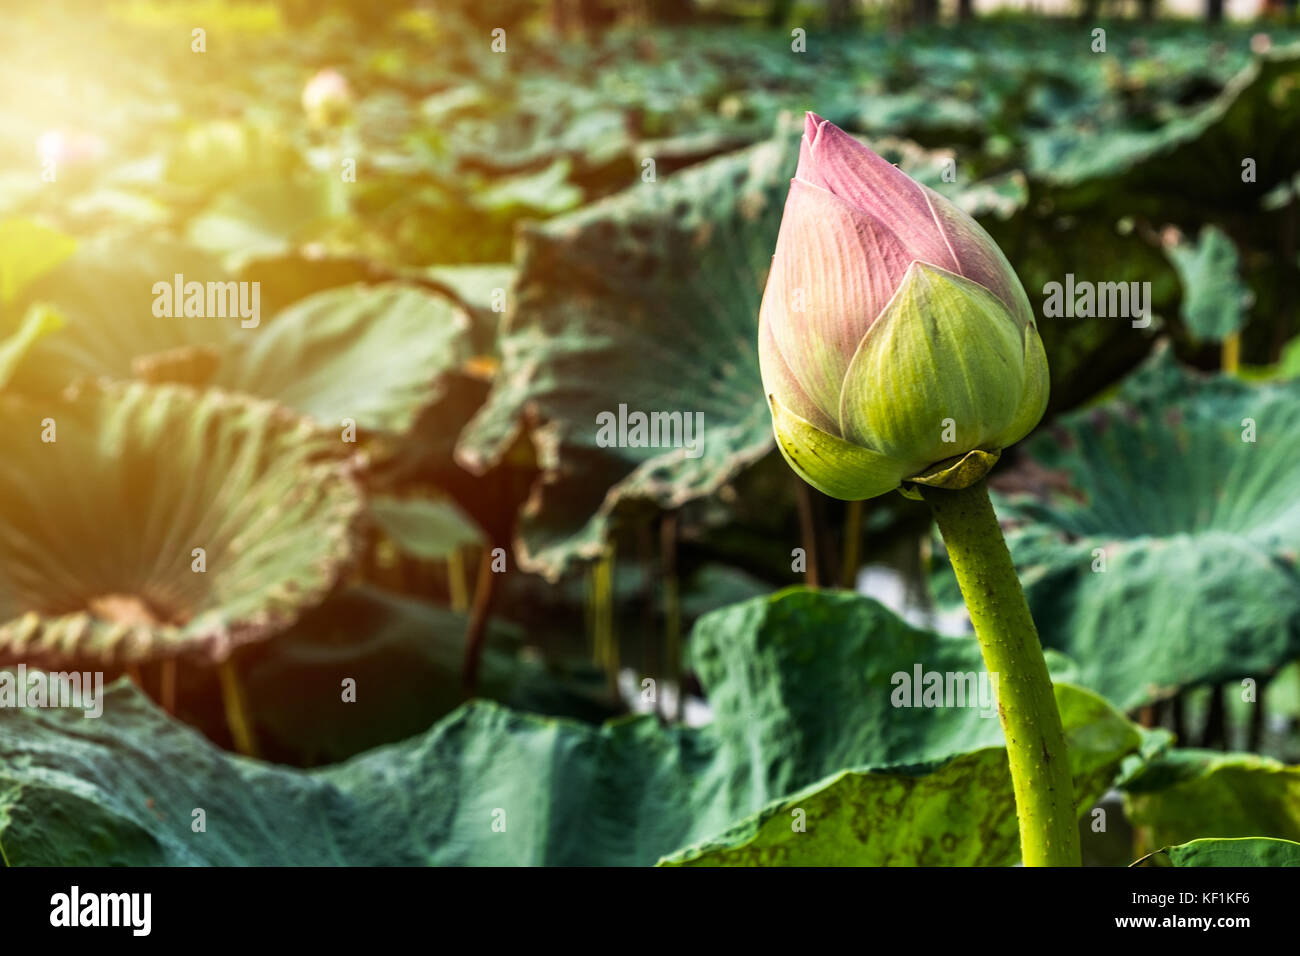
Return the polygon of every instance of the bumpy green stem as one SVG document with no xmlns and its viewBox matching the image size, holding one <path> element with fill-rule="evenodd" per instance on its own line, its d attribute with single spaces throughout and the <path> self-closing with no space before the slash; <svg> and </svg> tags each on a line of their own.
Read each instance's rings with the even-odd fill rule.
<svg viewBox="0 0 1300 956">
<path fill-rule="evenodd" d="M 1081 861 L 1072 779 L 1061 721 L 1037 632 L 987 492 L 984 479 L 962 490 L 919 488 L 937 522 L 977 635 L 987 671 L 996 675 L 999 715 L 1005 735 L 1018 816 L 1023 860 L 1026 866 L 1079 866 Z"/>
</svg>

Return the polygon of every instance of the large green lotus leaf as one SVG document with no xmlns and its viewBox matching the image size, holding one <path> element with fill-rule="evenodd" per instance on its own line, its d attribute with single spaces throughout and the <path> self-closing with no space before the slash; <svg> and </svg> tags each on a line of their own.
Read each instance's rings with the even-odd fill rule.
<svg viewBox="0 0 1300 956">
<path fill-rule="evenodd" d="M 331 427 L 341 427 L 343 419 L 351 419 L 363 428 L 401 433 L 409 429 L 422 408 L 439 398 L 445 383 L 444 377 L 469 356 L 467 318 L 447 301 L 415 288 L 395 284 L 373 287 L 360 285 L 325 291 L 305 298 L 274 318 L 265 329 L 248 329 L 246 343 L 233 346 L 217 367 L 213 385 L 276 400 Z"/>
<path fill-rule="evenodd" d="M 911 676 L 917 663 L 926 671 L 957 674 L 984 671 L 978 645 L 974 638 L 946 638 L 906 625 L 877 602 L 844 592 L 819 592 L 795 588 L 728 607 L 701 618 L 691 633 L 689 662 L 708 691 L 719 735 L 732 737 L 733 748 L 758 747 L 775 752 L 794 738 L 816 741 L 827 751 L 804 754 L 816 763 L 800 763 L 800 754 L 790 753 L 776 768 L 783 776 L 772 778 L 763 787 L 762 803 L 820 778 L 821 767 L 838 770 L 859 765 L 884 766 L 929 762 L 1002 742 L 997 714 L 980 718 L 971 707 L 903 708 L 893 706 L 893 676 L 901 671 Z M 853 720 L 825 705 L 827 701 L 853 701 Z M 804 693 L 814 672 L 820 689 L 817 694 Z"/>
<path fill-rule="evenodd" d="M 64 710 L 0 709 L 0 843 L 10 863 L 421 864 L 645 864 L 718 835 L 763 807 L 850 767 L 861 770 L 967 759 L 962 754 L 999 745 L 998 721 L 970 708 L 892 708 L 890 672 L 945 668 L 979 671 L 979 654 L 974 641 L 916 632 L 871 599 L 794 590 L 715 612 L 696 634 L 700 672 L 716 703 L 714 723 L 701 728 L 664 727 L 652 715 L 614 720 L 600 727 L 521 714 L 487 702 L 468 703 L 422 735 L 317 772 L 289 771 L 232 757 L 170 721 L 126 683 L 111 688 L 99 721 Z M 1093 695 L 1063 685 L 1058 692 L 1082 755 L 1117 762 L 1134 743 L 1114 735 L 1116 715 Z M 946 858 L 1006 863 L 1015 857 L 1014 839 L 985 857 L 959 838 Z M 190 825 L 194 808 L 207 811 L 207 833 L 195 834 Z M 913 747 L 901 749 L 877 722 L 891 724 Z M 1015 826 L 1009 789 L 1000 811 Z M 843 821 L 826 819 L 826 832 L 841 832 Z M 897 834 L 883 836 L 894 846 L 906 841 Z"/>
<path fill-rule="evenodd" d="M 521 232 L 520 273 L 512 293 L 502 342 L 503 364 L 489 401 L 462 437 L 457 456 L 472 472 L 484 471 L 499 459 L 527 414 L 535 423 L 534 439 L 545 476 L 523 521 L 519 558 L 524 567 L 557 577 L 572 558 L 597 555 L 614 508 L 624 499 L 647 498 L 667 508 L 712 492 L 744 465 L 764 455 L 773 444 L 757 366 L 756 318 L 788 182 L 797 159 L 791 142 L 772 142 L 695 167 Z M 684 447 L 601 447 L 596 416 L 605 410 L 617 415 L 621 404 L 629 411 L 678 412 L 693 422 L 701 412 L 705 431 L 701 455 L 688 458 Z"/>
<path fill-rule="evenodd" d="M 1208 206 L 1231 212 L 1254 208 L 1264 190 L 1281 179 L 1291 176 L 1300 165 L 1300 141 L 1290 133 L 1300 118 L 1300 44 L 1277 48 L 1247 64 L 1209 104 L 1191 106 L 1161 124 L 1144 123 L 1141 127 L 1108 126 L 1098 130 L 1088 116 L 1075 128 L 1057 127 L 1029 136 L 1027 173 L 1047 186 L 1054 201 L 1064 208 L 1086 205 L 1111 197 L 1122 196 L 1128 213 L 1163 208 L 1163 217 L 1171 216 L 1168 199 L 1179 196 L 1200 219 Z M 1248 157 L 1257 160 L 1256 182 L 1243 182 L 1242 160 Z"/>
<path fill-rule="evenodd" d="M 463 547 L 482 544 L 483 533 L 453 502 L 445 498 L 405 497 L 394 495 L 378 495 L 369 499 L 369 510 L 377 526 L 389 536 L 403 553 L 427 560 L 444 560 Z"/>
<path fill-rule="evenodd" d="M 1164 350 L 1125 383 L 1115 401 L 1065 417 L 1027 442 L 1028 466 L 1003 478 L 1026 490 L 999 502 L 1000 515 L 1013 526 L 1007 538 L 1043 641 L 1078 662 L 1081 682 L 1126 709 L 1190 685 L 1267 674 L 1300 653 L 1300 578 L 1295 567 L 1300 546 L 1300 383 L 1251 385 L 1227 376 L 1205 377 L 1179 367 Z M 945 592 L 955 593 L 945 568 Z"/>
<path fill-rule="evenodd" d="M 627 117 L 623 111 L 613 108 L 594 91 L 565 80 L 538 77 L 512 91 L 512 110 L 492 112 L 502 93 L 485 89 L 478 110 L 461 112 L 463 116 L 444 123 L 447 145 L 454 149 L 461 170 L 483 170 L 496 175 L 548 167 L 578 165 L 588 168 L 600 168 L 621 162 L 630 166 L 631 139 L 627 129 Z M 449 104 L 426 100 L 424 112 L 432 119 Z M 555 185 L 560 193 L 567 189 L 562 174 Z M 537 209 L 545 209 L 548 203 L 539 193 Z"/>
<path fill-rule="evenodd" d="M 266 178 L 241 183 L 220 193 L 209 207 L 190 220 L 185 231 L 187 241 L 199 249 L 222 256 L 229 265 L 236 267 L 255 257 L 281 256 L 309 241 L 325 235 L 332 222 L 344 216 L 347 210 L 346 185 L 332 169 L 314 178 Z"/>
<path fill-rule="evenodd" d="M 1198 339 L 1220 342 L 1241 329 L 1246 319 L 1246 313 L 1251 301 L 1251 293 L 1239 276 L 1239 257 L 1234 243 L 1222 230 L 1214 226 L 1205 226 L 1196 241 L 1186 241 L 1166 247 L 1166 254 L 1174 265 L 1183 287 L 1182 317 L 1192 335 Z"/>
<path fill-rule="evenodd" d="M 233 279 L 213 258 L 174 243 L 98 238 L 82 242 L 72 257 L 46 276 L 30 285 L 22 300 L 49 303 L 66 319 L 65 327 L 37 343 L 13 378 L 13 389 L 25 392 L 56 395 L 71 382 L 81 378 L 130 378 L 140 370 L 138 359 L 155 354 L 213 354 L 225 349 L 240 335 L 256 331 L 239 329 L 239 318 L 158 317 L 154 313 L 156 282 L 173 283 L 175 274 L 184 275 L 184 281 L 223 282 Z"/>
<path fill-rule="evenodd" d="M 569 182 L 571 163 L 565 159 L 558 159 L 541 171 L 510 176 L 493 182 L 474 194 L 474 205 L 490 215 L 520 215 L 547 217 L 570 211 L 582 203 L 583 191 Z"/>
<path fill-rule="evenodd" d="M 1251 754 L 1230 754 L 1191 750 L 1172 750 L 1151 760 L 1121 785 L 1125 793 L 1125 812 L 1134 825 L 1142 831 L 1149 846 L 1169 846 L 1203 838 L 1269 837 L 1300 842 L 1300 767 Z"/>
<path fill-rule="evenodd" d="M 471 317 L 471 343 L 478 355 L 495 355 L 499 353 L 499 330 L 508 302 L 508 292 L 514 287 L 517 271 L 511 264 L 483 263 L 431 267 L 423 271 L 424 277 L 441 286 Z"/>
<path fill-rule="evenodd" d="M 1232 839 L 1197 839 L 1184 844 L 1167 848 L 1163 851 L 1175 867 L 1232 867 L 1251 866 L 1274 867 L 1300 867 L 1300 844 L 1294 841 L 1257 837 Z"/>
<path fill-rule="evenodd" d="M 463 310 L 444 297 L 405 284 L 353 285 L 312 294 L 273 316 L 262 309 L 256 326 L 244 327 L 242 317 L 155 316 L 155 282 L 173 283 L 177 273 L 187 282 L 230 282 L 235 277 L 206 255 L 182 247 L 98 240 L 85 243 L 64 266 L 30 287 L 28 298 L 50 302 L 66 319 L 66 327 L 36 343 L 14 375 L 12 387 L 19 391 L 53 395 L 78 379 L 102 377 L 212 385 L 281 402 L 334 428 L 351 418 L 362 429 L 402 432 L 410 428 L 421 410 L 437 401 L 447 386 L 446 376 L 470 357 L 470 322 Z"/>
<path fill-rule="evenodd" d="M 514 266 L 508 263 L 478 263 L 430 267 L 422 272 L 430 279 L 443 284 L 464 307 L 491 311 L 498 294 L 504 303 L 505 294 L 514 284 L 517 272 Z"/>
<path fill-rule="evenodd" d="M 843 772 L 775 803 L 710 841 L 688 848 L 662 862 L 673 865 L 716 866 L 825 865 L 1012 865 L 1020 859 L 1015 800 L 1004 746 L 986 747 L 937 764 Z M 1080 817 L 1109 788 L 1124 755 L 1139 747 L 1140 732 L 1101 698 L 1068 685 L 1057 684 L 1056 695 L 1066 735 Z"/>
<path fill-rule="evenodd" d="M 55 268 L 73 254 L 77 244 L 73 238 L 29 220 L 9 219 L 0 223 L 0 306 L 8 306 L 26 286 Z"/>
<path fill-rule="evenodd" d="M 135 384 L 88 384 L 67 398 L 34 400 L 11 395 L 0 401 L 0 422 L 9 440 L 0 473 L 0 659 L 54 665 L 62 663 L 111 664 L 192 655 L 220 661 L 236 647 L 274 635 L 330 590 L 353 556 L 353 529 L 363 507 L 344 443 L 276 405 L 213 391 Z"/>
</svg>

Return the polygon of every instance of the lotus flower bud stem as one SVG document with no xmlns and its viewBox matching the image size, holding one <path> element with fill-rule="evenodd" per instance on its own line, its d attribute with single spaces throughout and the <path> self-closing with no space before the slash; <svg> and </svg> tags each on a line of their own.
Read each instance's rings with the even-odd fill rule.
<svg viewBox="0 0 1300 956">
<path fill-rule="evenodd" d="M 251 711 L 248 705 L 241 682 L 232 659 L 228 658 L 218 665 L 217 669 L 226 721 L 236 749 L 242 755 L 255 758 L 260 756 L 259 750 L 253 726 Z"/>
<path fill-rule="evenodd" d="M 818 561 L 819 547 L 817 528 L 809 486 L 799 480 L 795 489 L 796 503 L 805 563 L 805 583 L 808 587 L 817 588 L 821 587 Z"/>
<path fill-rule="evenodd" d="M 857 500 L 846 503 L 843 554 L 840 586 L 846 590 L 855 590 L 857 575 L 860 557 L 860 546 L 862 531 L 863 501 Z"/>
<path fill-rule="evenodd" d="M 1225 374 L 1234 375 L 1239 371 L 1241 337 L 1240 330 L 1228 335 L 1223 341 L 1221 347 L 1221 369 Z"/>
<path fill-rule="evenodd" d="M 170 716 L 176 716 L 176 692 L 177 664 L 175 658 L 163 660 L 160 665 L 159 688 L 159 701 L 165 712 Z"/>
<path fill-rule="evenodd" d="M 677 573 L 678 519 L 676 511 L 664 515 L 660 527 L 660 544 L 665 632 L 665 652 L 669 677 L 677 691 L 673 709 L 665 714 L 669 720 L 678 721 L 683 716 L 682 669 L 680 585 Z"/>
<path fill-rule="evenodd" d="M 483 546 L 470 617 L 467 629 L 462 670 L 462 688 L 466 696 L 473 696 L 477 689 L 478 674 L 481 664 L 487 631 L 487 624 L 496 599 L 498 578 L 506 572 L 496 572 L 493 567 L 495 549 L 493 540 Z"/>
<path fill-rule="evenodd" d="M 984 479 L 959 490 L 930 487 L 919 488 L 938 525 L 973 624 L 988 673 L 997 676 L 998 711 L 1005 738 L 1017 810 L 1023 862 L 1027 866 L 1080 866 L 1081 858 L 1072 778 L 1061 720 L 1036 628 L 987 492 Z"/>
</svg>

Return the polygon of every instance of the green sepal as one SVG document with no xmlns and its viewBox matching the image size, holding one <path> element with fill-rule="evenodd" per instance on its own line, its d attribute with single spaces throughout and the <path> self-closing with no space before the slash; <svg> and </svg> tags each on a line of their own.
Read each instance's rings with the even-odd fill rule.
<svg viewBox="0 0 1300 956">
<path fill-rule="evenodd" d="M 950 490 L 958 490 L 968 487 L 986 476 L 1000 457 L 1000 450 L 986 451 L 982 449 L 974 449 L 963 456 L 951 458 L 937 463 L 919 474 L 908 479 L 910 485 L 920 484 Z M 916 495 L 917 500 L 922 500 L 918 491 Z"/>
<path fill-rule="evenodd" d="M 1049 395 L 1049 375 L 1047 357 L 1042 341 L 1035 327 L 1031 325 L 1024 330 L 1024 387 L 1020 404 L 1011 424 L 990 441 L 989 445 L 1000 449 L 1008 447 L 1025 437 L 1040 421 L 1047 407 Z"/>
<path fill-rule="evenodd" d="M 847 441 L 874 449 L 899 462 L 906 474 L 916 474 L 938 461 L 975 448 L 990 447 L 990 441 L 1017 423 L 1025 389 L 1025 347 L 1022 332 L 1003 303 L 984 287 L 961 276 L 923 262 L 915 262 L 892 299 L 861 342 L 847 372 L 841 394 L 839 416 L 842 434 Z"/>
<path fill-rule="evenodd" d="M 904 473 L 902 465 L 878 453 L 846 441 L 819 428 L 785 407 L 774 396 L 768 395 L 777 444 L 788 463 L 803 480 L 828 496 L 847 501 L 861 500 L 882 495 L 898 487 Z"/>
</svg>

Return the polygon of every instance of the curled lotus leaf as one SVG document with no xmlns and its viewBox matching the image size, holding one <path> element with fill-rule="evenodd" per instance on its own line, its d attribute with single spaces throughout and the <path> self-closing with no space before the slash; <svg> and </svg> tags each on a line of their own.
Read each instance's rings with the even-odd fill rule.
<svg viewBox="0 0 1300 956">
<path fill-rule="evenodd" d="M 218 387 L 276 401 L 337 428 L 345 418 L 366 430 L 401 433 L 411 428 L 422 410 L 439 400 L 450 386 L 448 377 L 471 357 L 469 317 L 459 302 L 401 282 L 348 285 L 312 293 L 272 315 L 259 279 L 237 284 L 234 275 L 195 250 L 142 243 L 125 248 L 120 241 L 101 239 L 84 244 L 71 259 L 29 288 L 28 297 L 52 305 L 65 319 L 64 327 L 32 344 L 13 377 L 13 389 L 32 394 L 56 394 L 71 382 L 100 377 Z M 202 286 L 204 315 L 184 315 L 191 282 Z M 180 282 L 181 296 L 167 292 Z"/>
<path fill-rule="evenodd" d="M 327 425 L 336 426 L 346 418 L 369 430 L 402 433 L 410 429 L 423 409 L 443 395 L 449 374 L 468 358 L 468 319 L 447 300 L 403 284 L 355 285 L 320 292 L 299 301 L 269 321 L 265 329 L 251 329 L 223 354 L 213 382 L 220 387 L 276 400 Z"/>
<path fill-rule="evenodd" d="M 1254 296 L 1240 276 L 1240 255 L 1232 239 L 1216 225 L 1203 226 L 1196 240 L 1185 239 L 1166 246 L 1165 253 L 1177 271 L 1183 290 L 1182 313 L 1183 321 L 1196 339 L 1221 342 L 1242 329 Z"/>
<path fill-rule="evenodd" d="M 1120 203 L 1129 215 L 1159 209 L 1169 217 L 1171 205 L 1184 204 L 1202 220 L 1209 209 L 1231 213 L 1254 206 L 1266 189 L 1296 170 L 1300 143 L 1289 133 L 1300 114 L 1300 93 L 1295 82 L 1300 75 L 1300 43 L 1277 46 L 1246 64 L 1211 101 L 1187 107 L 1160 124 L 1137 127 L 1111 126 L 1098 130 L 1093 115 L 1081 114 L 1075 124 L 1054 124 L 1043 131 L 1028 133 L 1027 174 L 1059 209 L 1075 209 L 1099 202 Z M 1251 143 L 1251 156 L 1260 157 L 1260 187 L 1242 177 L 1240 143 Z"/>
<path fill-rule="evenodd" d="M 186 657 L 220 662 L 239 646 L 274 636 L 332 589 L 352 558 L 362 501 L 347 444 L 274 403 L 172 385 L 90 383 L 57 400 L 7 395 L 0 399 L 0 423 L 9 440 L 0 475 L 0 660 L 51 666 L 72 664 L 123 665 L 146 660 Z"/>
<path fill-rule="evenodd" d="M 155 284 L 182 275 L 186 281 L 227 281 L 234 278 L 209 256 L 162 242 L 139 241 L 128 244 L 109 238 L 96 238 L 83 242 L 70 257 L 27 287 L 18 301 L 22 304 L 47 303 L 64 318 L 64 327 L 34 344 L 13 378 L 12 389 L 26 393 L 56 395 L 73 380 L 98 377 L 127 378 L 140 369 L 135 361 L 144 356 L 208 350 L 223 353 L 239 333 L 239 320 L 155 316 Z"/>
<path fill-rule="evenodd" d="M 455 455 L 470 472 L 483 473 L 499 462 L 527 420 L 544 474 L 522 519 L 519 561 L 527 568 L 557 578 L 571 560 L 596 557 L 615 509 L 624 501 L 646 499 L 670 508 L 709 494 L 772 447 L 755 346 L 756 318 L 781 212 L 781 199 L 797 158 L 792 144 L 774 140 L 639 187 L 520 233 L 520 272 L 509 297 L 501 341 L 502 365 L 487 403 L 463 433 Z M 604 435 L 598 416 L 620 414 L 628 416 L 675 415 L 675 432 L 667 436 Z"/>
</svg>

